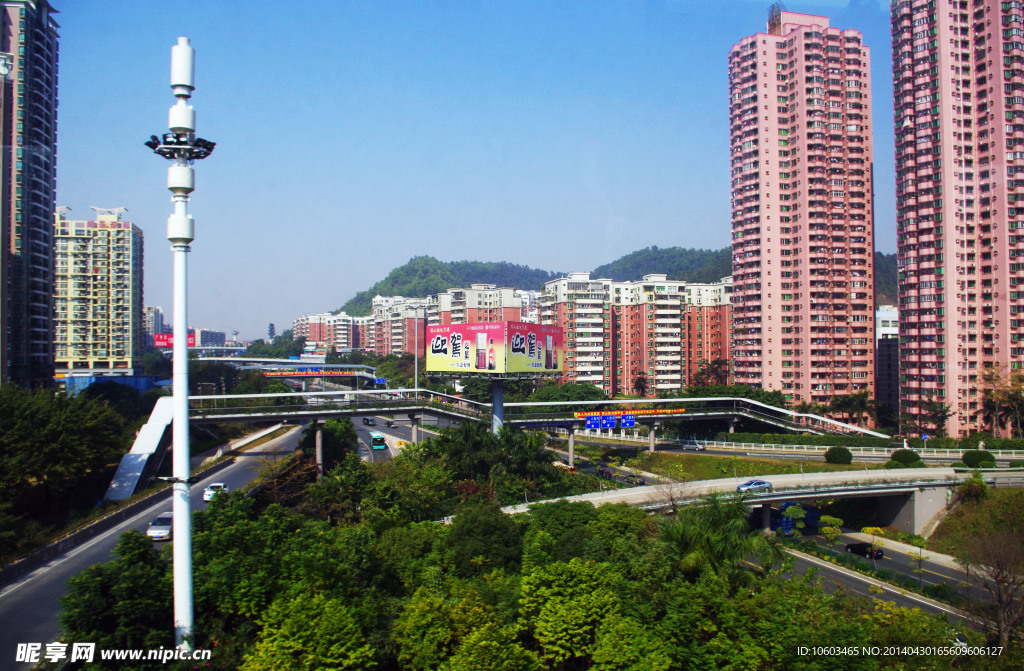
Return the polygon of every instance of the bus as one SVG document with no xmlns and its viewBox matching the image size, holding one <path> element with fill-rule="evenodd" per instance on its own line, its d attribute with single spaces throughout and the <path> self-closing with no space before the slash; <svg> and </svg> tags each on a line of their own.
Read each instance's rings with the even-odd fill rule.
<svg viewBox="0 0 1024 671">
<path fill-rule="evenodd" d="M 389 448 L 386 443 L 384 434 L 376 431 L 371 431 L 369 434 L 371 442 L 371 449 L 376 450 L 381 449 L 385 450 Z"/>
</svg>

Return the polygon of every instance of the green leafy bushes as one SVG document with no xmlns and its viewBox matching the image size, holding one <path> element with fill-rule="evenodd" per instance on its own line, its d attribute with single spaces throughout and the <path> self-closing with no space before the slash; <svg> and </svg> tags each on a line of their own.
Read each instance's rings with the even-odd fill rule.
<svg viewBox="0 0 1024 671">
<path fill-rule="evenodd" d="M 846 446 L 834 446 L 825 452 L 824 458 L 827 463 L 836 464 L 852 464 L 852 453 Z"/>
</svg>

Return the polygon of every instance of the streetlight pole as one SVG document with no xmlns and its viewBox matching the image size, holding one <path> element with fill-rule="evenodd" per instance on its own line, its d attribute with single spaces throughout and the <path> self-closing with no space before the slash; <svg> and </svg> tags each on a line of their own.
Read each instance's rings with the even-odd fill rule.
<svg viewBox="0 0 1024 671">
<path fill-rule="evenodd" d="M 414 307 L 414 389 L 415 399 L 418 399 L 418 330 L 419 306 Z"/>
<path fill-rule="evenodd" d="M 194 189 L 193 161 L 208 157 L 216 144 L 195 136 L 195 111 L 188 103 L 194 88 L 195 53 L 187 38 L 180 36 L 171 54 L 171 87 L 178 101 L 169 110 L 169 131 L 160 138 L 153 136 L 145 144 L 156 153 L 173 162 L 168 168 L 167 185 L 172 194 L 173 212 L 167 223 L 167 236 L 173 252 L 173 367 L 172 476 L 174 621 L 176 646 L 182 650 L 191 650 L 194 623 L 191 522 L 191 509 L 189 496 L 190 454 L 188 423 L 187 281 L 187 254 L 194 237 L 194 221 L 188 211 L 189 195 Z"/>
</svg>

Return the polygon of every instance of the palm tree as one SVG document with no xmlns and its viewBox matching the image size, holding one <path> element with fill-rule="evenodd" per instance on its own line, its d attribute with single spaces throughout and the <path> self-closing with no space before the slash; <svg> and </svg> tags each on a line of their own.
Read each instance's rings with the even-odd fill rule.
<svg viewBox="0 0 1024 671">
<path fill-rule="evenodd" d="M 743 498 L 728 497 L 721 494 L 711 494 L 701 503 L 681 510 L 676 519 L 665 526 L 662 533 L 662 539 L 679 572 L 692 580 L 709 571 L 727 580 L 733 589 L 750 583 L 753 573 L 744 562 L 756 556 L 766 569 L 780 562 L 783 554 L 774 539 L 764 536 L 760 530 L 751 531 L 748 524 L 749 506 Z"/>
</svg>

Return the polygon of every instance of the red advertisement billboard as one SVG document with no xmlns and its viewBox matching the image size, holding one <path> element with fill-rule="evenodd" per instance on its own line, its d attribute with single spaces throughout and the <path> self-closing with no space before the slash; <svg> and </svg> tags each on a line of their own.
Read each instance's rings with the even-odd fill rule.
<svg viewBox="0 0 1024 671">
<path fill-rule="evenodd" d="M 561 328 L 520 322 L 488 322 L 484 323 L 435 325 L 427 327 L 426 367 L 429 372 L 466 372 L 502 374 L 507 373 L 553 373 L 561 371 L 564 363 L 564 346 Z"/>
<path fill-rule="evenodd" d="M 169 333 L 162 333 L 158 334 L 154 334 L 154 346 L 160 348 L 168 348 L 173 347 L 173 334 Z M 187 347 L 195 347 L 195 333 L 190 333 L 187 337 Z"/>
</svg>

